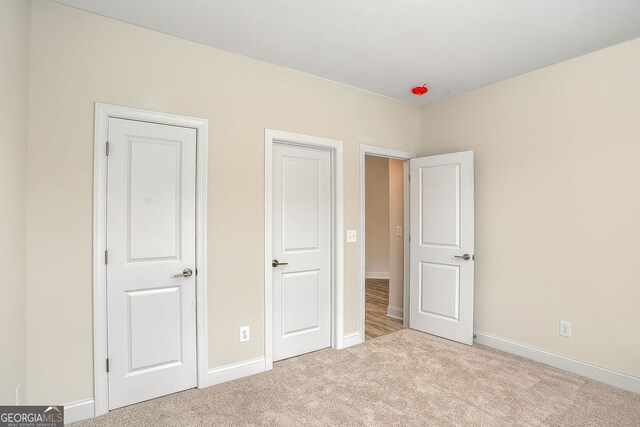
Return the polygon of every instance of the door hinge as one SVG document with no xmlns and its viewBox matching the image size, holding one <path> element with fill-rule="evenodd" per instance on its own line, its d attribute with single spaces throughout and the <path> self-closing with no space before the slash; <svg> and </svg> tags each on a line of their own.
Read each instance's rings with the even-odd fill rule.
<svg viewBox="0 0 640 427">
<path fill-rule="evenodd" d="M 107 357 L 106 362 L 106 372 L 109 373 L 110 369 L 109 357 L 108 359 Z"/>
<path fill-rule="evenodd" d="M 109 156 L 110 146 L 110 145 L 109 141 L 106 141 L 106 156 Z"/>
<path fill-rule="evenodd" d="M 104 262 L 106 266 L 108 263 L 108 250 L 105 250 L 104 257 Z"/>
</svg>

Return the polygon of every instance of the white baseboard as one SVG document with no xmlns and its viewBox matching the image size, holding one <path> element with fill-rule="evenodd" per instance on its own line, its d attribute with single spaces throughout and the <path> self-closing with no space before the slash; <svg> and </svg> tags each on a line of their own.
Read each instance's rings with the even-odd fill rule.
<svg viewBox="0 0 640 427">
<path fill-rule="evenodd" d="M 389 305 L 388 308 L 387 312 L 387 316 L 395 318 L 402 320 L 404 319 L 404 314 L 403 309 L 395 307 Z"/>
<path fill-rule="evenodd" d="M 208 385 L 210 386 L 266 371 L 265 370 L 265 361 L 263 357 L 258 358 L 209 370 L 208 375 Z M 70 403 L 64 405 L 64 412 L 65 424 L 67 424 L 94 417 L 94 399 L 86 399 Z"/>
<path fill-rule="evenodd" d="M 390 273 L 388 272 L 365 272 L 365 278 L 368 279 L 390 279 Z"/>
<path fill-rule="evenodd" d="M 579 375 L 617 387 L 637 393 L 640 393 L 640 378 L 606 368 L 583 361 L 554 353 L 549 351 L 479 331 L 475 331 L 476 337 L 475 341 L 476 343 L 485 345 L 513 354 L 561 369 Z"/>
<path fill-rule="evenodd" d="M 208 384 L 209 386 L 226 382 L 252 375 L 260 373 L 265 371 L 265 360 L 263 356 L 259 358 L 253 359 L 220 367 L 208 370 Z"/>
<path fill-rule="evenodd" d="M 362 336 L 361 336 L 360 332 L 353 332 L 351 333 L 345 334 L 343 337 L 343 344 L 342 348 L 345 348 L 357 345 L 363 342 Z"/>
<path fill-rule="evenodd" d="M 65 424 L 67 424 L 95 417 L 94 416 L 94 399 L 85 399 L 78 401 L 72 402 L 64 405 L 64 420 Z"/>
</svg>

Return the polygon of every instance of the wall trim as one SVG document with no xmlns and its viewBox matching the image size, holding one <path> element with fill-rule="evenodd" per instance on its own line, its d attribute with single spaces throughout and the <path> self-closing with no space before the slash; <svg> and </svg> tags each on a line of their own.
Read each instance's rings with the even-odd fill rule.
<svg viewBox="0 0 640 427">
<path fill-rule="evenodd" d="M 69 424 L 75 422 L 95 417 L 94 416 L 94 399 L 90 398 L 69 403 L 64 405 L 64 420 L 65 424 Z"/>
<path fill-rule="evenodd" d="M 389 304 L 387 311 L 387 316 L 395 318 L 402 320 L 404 319 L 404 312 L 402 308 L 394 307 L 390 305 Z"/>
<path fill-rule="evenodd" d="M 362 338 L 362 336 L 359 331 L 355 331 L 344 335 L 343 340 L 343 348 L 345 348 L 357 345 L 363 343 L 364 341 Z"/>
<path fill-rule="evenodd" d="M 389 280 L 390 278 L 390 273 L 388 272 L 366 272 L 365 274 L 365 278 L 368 279 L 384 279 Z"/>
<path fill-rule="evenodd" d="M 413 153 L 381 147 L 360 144 L 359 153 L 359 214 L 360 218 L 359 227 L 360 242 L 359 251 L 359 276 L 358 280 L 359 320 L 358 331 L 361 337 L 365 337 L 365 282 L 366 278 L 365 265 L 365 257 L 366 253 L 365 242 L 365 213 L 365 196 L 366 192 L 365 185 L 365 156 L 370 155 L 401 160 L 405 161 L 404 170 L 404 223 L 403 227 L 404 251 L 404 277 L 403 281 L 404 305 L 409 307 L 409 270 L 410 266 L 409 262 L 410 258 L 409 233 L 410 228 L 409 217 L 410 210 L 409 201 L 409 167 L 407 161 L 417 156 Z M 403 322 L 405 326 L 409 325 L 408 310 L 404 315 Z"/>
<path fill-rule="evenodd" d="M 263 372 L 265 372 L 265 357 L 260 357 L 258 358 L 252 359 L 215 368 L 209 370 L 207 382 L 209 387 L 215 385 Z"/>
<path fill-rule="evenodd" d="M 107 320 L 106 269 L 103 257 L 106 245 L 107 156 L 105 154 L 109 118 L 118 118 L 191 128 L 196 130 L 197 156 L 196 163 L 196 267 L 198 271 L 196 279 L 196 334 L 197 356 L 197 380 L 199 388 L 206 387 L 208 362 L 207 307 L 207 181 L 208 147 L 208 120 L 205 119 L 99 103 L 95 103 L 94 130 L 93 213 L 93 273 L 92 278 L 93 300 L 93 339 L 94 403 L 95 417 L 108 412 L 108 375 L 105 368 L 105 363 L 107 356 Z"/>
<path fill-rule="evenodd" d="M 539 348 L 480 331 L 475 331 L 475 343 L 485 345 L 502 351 L 520 356 L 534 361 L 555 367 L 593 380 L 624 389 L 636 393 L 640 393 L 640 378 L 603 367 L 577 359 L 561 355 Z"/>
<path fill-rule="evenodd" d="M 265 369 L 269 370 L 273 368 L 272 293 L 273 289 L 272 280 L 272 215 L 273 145 L 277 143 L 319 148 L 331 150 L 333 190 L 332 198 L 333 204 L 333 226 L 332 233 L 333 241 L 332 264 L 333 268 L 331 302 L 331 346 L 335 349 L 343 349 L 344 321 L 344 213 L 343 190 L 343 141 L 268 129 L 265 129 L 264 162 L 264 244 L 264 337 Z"/>
</svg>

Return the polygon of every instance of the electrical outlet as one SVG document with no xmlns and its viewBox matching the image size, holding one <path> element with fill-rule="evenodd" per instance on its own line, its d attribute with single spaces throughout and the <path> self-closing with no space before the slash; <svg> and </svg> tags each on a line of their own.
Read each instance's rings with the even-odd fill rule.
<svg viewBox="0 0 640 427">
<path fill-rule="evenodd" d="M 355 230 L 347 230 L 347 243 L 353 243 L 357 242 L 357 231 Z"/>
<path fill-rule="evenodd" d="M 402 237 L 402 226 L 396 226 L 396 236 L 398 237 Z"/>
<path fill-rule="evenodd" d="M 571 337 L 571 323 L 566 321 L 560 321 L 560 331 L 559 329 L 560 336 L 569 337 Z"/>
<path fill-rule="evenodd" d="M 250 340 L 250 330 L 249 326 L 245 326 L 240 328 L 240 342 L 246 342 Z"/>
</svg>

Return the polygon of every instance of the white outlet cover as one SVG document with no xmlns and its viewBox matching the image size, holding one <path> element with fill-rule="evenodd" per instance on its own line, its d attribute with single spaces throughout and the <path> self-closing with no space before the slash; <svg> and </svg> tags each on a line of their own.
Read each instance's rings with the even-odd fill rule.
<svg viewBox="0 0 640 427">
<path fill-rule="evenodd" d="M 357 230 L 347 230 L 347 243 L 353 243 L 357 242 Z"/>
<path fill-rule="evenodd" d="M 396 226 L 396 236 L 398 237 L 402 237 L 402 226 Z"/>
<path fill-rule="evenodd" d="M 560 330 L 559 332 L 561 336 L 567 337 L 571 337 L 572 332 L 571 331 L 571 323 L 566 321 L 560 321 Z"/>
<path fill-rule="evenodd" d="M 240 342 L 246 342 L 250 340 L 250 330 L 249 326 L 245 326 L 240 328 Z"/>
</svg>

